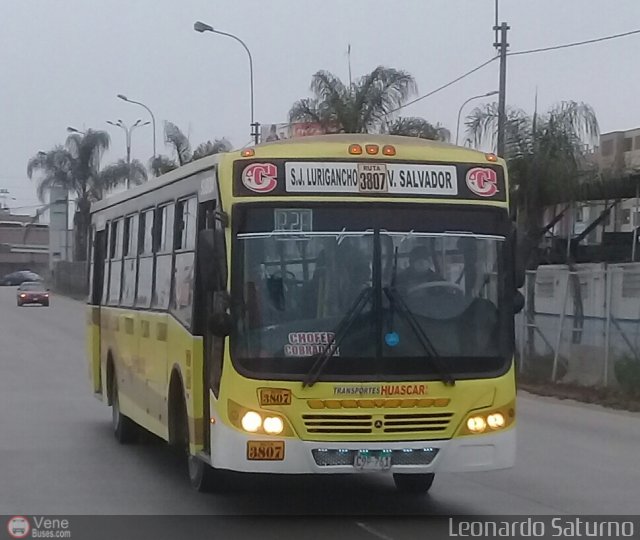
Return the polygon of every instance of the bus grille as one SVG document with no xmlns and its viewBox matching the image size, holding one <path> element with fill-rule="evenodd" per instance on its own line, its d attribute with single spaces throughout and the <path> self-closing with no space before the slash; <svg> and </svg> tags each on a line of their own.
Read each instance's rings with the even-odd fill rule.
<svg viewBox="0 0 640 540">
<path fill-rule="evenodd" d="M 363 414 L 306 414 L 302 416 L 306 431 L 310 434 L 404 434 L 437 433 L 446 431 L 450 424 L 454 413 L 450 412 L 440 413 L 401 413 L 387 414 L 382 416 Z"/>
<path fill-rule="evenodd" d="M 389 414 L 384 415 L 383 430 L 384 433 L 406 433 L 429 432 L 439 432 L 447 429 L 453 416 L 452 412 L 444 412 L 442 413 Z"/>
<path fill-rule="evenodd" d="M 373 430 L 373 419 L 371 415 L 352 414 L 348 415 L 336 414 L 307 414 L 303 416 L 304 424 L 307 432 L 311 434 L 370 434 Z"/>
</svg>

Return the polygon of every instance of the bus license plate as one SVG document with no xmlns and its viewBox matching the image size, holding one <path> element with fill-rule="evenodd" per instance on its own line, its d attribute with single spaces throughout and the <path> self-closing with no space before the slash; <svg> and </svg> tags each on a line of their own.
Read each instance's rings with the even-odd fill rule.
<svg viewBox="0 0 640 540">
<path fill-rule="evenodd" d="M 354 459 L 354 467 L 359 470 L 389 470 L 391 467 L 391 453 L 367 452 L 358 452 Z"/>
<path fill-rule="evenodd" d="M 388 192 L 388 188 L 387 169 L 386 164 L 370 163 L 358 163 L 358 187 L 360 193 L 384 193 Z"/>
<path fill-rule="evenodd" d="M 284 441 L 247 441 L 247 459 L 250 460 L 278 461 L 284 460 L 284 453 L 285 445 Z"/>
</svg>

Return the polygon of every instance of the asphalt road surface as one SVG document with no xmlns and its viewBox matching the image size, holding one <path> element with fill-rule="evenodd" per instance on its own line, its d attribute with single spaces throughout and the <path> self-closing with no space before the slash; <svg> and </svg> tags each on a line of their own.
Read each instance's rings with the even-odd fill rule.
<svg viewBox="0 0 640 540">
<path fill-rule="evenodd" d="M 280 519 L 272 534 L 312 537 L 389 538 L 414 538 L 419 524 L 407 516 L 462 514 L 583 514 L 637 514 L 640 507 L 640 415 L 523 394 L 519 396 L 518 458 L 514 470 L 469 474 L 444 474 L 437 476 L 429 496 L 417 497 L 397 494 L 390 478 L 366 475 L 341 477 L 250 477 L 234 474 L 232 492 L 206 496 L 192 491 L 180 464 L 164 445 L 153 441 L 133 446 L 118 446 L 111 432 L 109 408 L 91 397 L 85 354 L 85 307 L 81 302 L 53 296 L 51 308 L 15 306 L 15 288 L 0 287 L 0 515 L 70 514 L 255 516 L 250 519 L 231 519 L 226 537 L 249 535 L 247 527 L 261 527 L 260 539 L 269 538 L 269 529 L 257 516 L 307 516 L 297 519 Z M 312 516 L 345 516 L 338 529 L 331 520 L 318 520 Z"/>
</svg>

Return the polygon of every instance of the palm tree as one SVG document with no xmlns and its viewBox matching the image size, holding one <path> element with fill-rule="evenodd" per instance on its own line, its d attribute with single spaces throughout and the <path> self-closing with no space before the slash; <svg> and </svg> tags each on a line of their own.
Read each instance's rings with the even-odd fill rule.
<svg viewBox="0 0 640 540">
<path fill-rule="evenodd" d="M 150 160 L 150 167 L 154 175 L 157 176 L 164 174 L 180 166 L 213 154 L 231 151 L 232 146 L 230 142 L 225 138 L 208 141 L 200 144 L 193 152 L 188 138 L 181 130 L 178 126 L 171 122 L 165 121 L 164 127 L 165 137 L 165 143 L 173 149 L 176 159 L 163 155 L 156 156 Z"/>
<path fill-rule="evenodd" d="M 90 222 L 90 204 L 104 197 L 106 191 L 130 177 L 136 184 L 146 180 L 146 171 L 140 162 L 135 159 L 130 165 L 122 160 L 100 171 L 100 163 L 103 152 L 109 147 L 109 135 L 103 131 L 88 130 L 84 133 L 74 133 L 68 137 L 64 146 L 58 145 L 48 152 L 39 152 L 28 161 L 27 172 L 30 179 L 37 173 L 41 173 L 38 179 L 37 193 L 40 200 L 44 201 L 46 193 L 55 188 L 61 188 L 75 195 L 76 211 L 74 215 L 75 252 L 74 259 L 80 261 L 85 260 L 87 251 L 87 241 Z"/>
<path fill-rule="evenodd" d="M 433 126 L 425 120 L 417 118 L 409 118 L 399 119 L 391 125 L 387 124 L 388 117 L 404 104 L 417 90 L 415 79 L 405 71 L 380 66 L 349 85 L 345 85 L 339 78 L 327 71 L 321 70 L 313 75 L 310 88 L 314 95 L 314 98 L 304 98 L 294 103 L 289 113 L 290 122 L 310 122 L 320 124 L 326 133 L 375 133 L 388 132 L 394 134 L 445 139 L 446 131 L 438 125 Z"/>
<path fill-rule="evenodd" d="M 438 123 L 434 125 L 424 119 L 416 117 L 400 117 L 388 126 L 388 133 L 392 135 L 400 135 L 417 137 L 432 140 L 445 141 L 449 141 L 451 137 L 450 131 Z"/>
<path fill-rule="evenodd" d="M 595 113 L 589 105 L 571 101 L 561 103 L 549 110 L 546 114 L 529 116 L 521 110 L 514 109 L 508 110 L 505 134 L 505 152 L 510 174 L 512 203 L 517 210 L 520 224 L 531 247 L 537 246 L 543 226 L 542 220 L 545 207 L 560 202 L 569 201 L 575 197 L 583 182 L 587 180 L 586 153 L 588 146 L 597 140 L 599 129 Z M 473 110 L 466 120 L 468 131 L 478 147 L 488 139 L 495 145 L 497 130 L 497 104 L 491 103 Z M 535 250 L 531 249 L 531 257 L 535 257 Z"/>
<path fill-rule="evenodd" d="M 586 148 L 597 139 L 599 128 L 594 110 L 587 104 L 570 101 L 563 102 L 549 110 L 546 114 L 529 116 L 521 110 L 508 110 L 505 134 L 505 156 L 510 171 L 512 203 L 517 210 L 519 226 L 523 235 L 522 254 L 527 270 L 536 270 L 540 261 L 537 247 L 544 232 L 543 215 L 545 207 L 558 203 L 575 200 L 581 188 L 593 173 L 587 169 Z M 493 103 L 473 110 L 467 119 L 466 124 L 478 147 L 488 138 L 495 144 L 497 129 L 497 104 Z M 582 323 L 581 319 L 582 305 L 579 279 L 574 272 L 572 282 L 574 305 L 574 339 L 579 339 Z M 528 340 L 530 352 L 533 352 L 535 300 L 534 291 L 535 283 L 530 279 L 527 288 L 527 317 L 530 324 Z M 566 261 L 570 269 L 574 269 L 572 256 Z"/>
</svg>

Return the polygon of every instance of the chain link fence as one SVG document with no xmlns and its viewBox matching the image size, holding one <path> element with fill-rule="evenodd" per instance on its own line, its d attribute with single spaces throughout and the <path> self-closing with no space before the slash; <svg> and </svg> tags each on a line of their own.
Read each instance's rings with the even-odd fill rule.
<svg viewBox="0 0 640 540">
<path fill-rule="evenodd" d="M 524 288 L 525 308 L 516 318 L 516 343 L 519 373 L 528 379 L 538 383 L 553 382 L 569 383 L 584 386 L 612 388 L 622 387 L 637 393 L 640 388 L 640 264 L 586 264 L 569 267 L 561 265 L 542 266 L 536 271 L 528 271 Z"/>
</svg>

